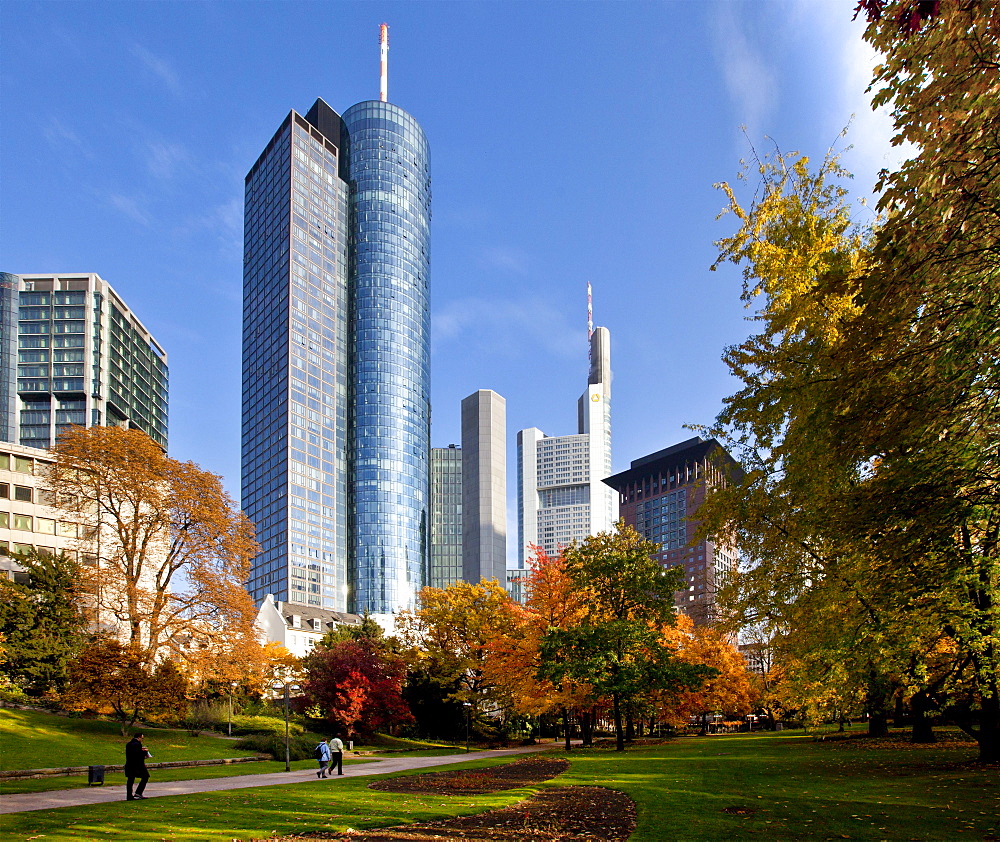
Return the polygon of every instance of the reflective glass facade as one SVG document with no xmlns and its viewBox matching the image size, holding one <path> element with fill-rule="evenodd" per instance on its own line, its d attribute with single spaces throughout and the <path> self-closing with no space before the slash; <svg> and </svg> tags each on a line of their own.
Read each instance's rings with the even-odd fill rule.
<svg viewBox="0 0 1000 842">
<path fill-rule="evenodd" d="M 353 514 L 352 555 L 355 612 L 385 613 L 414 605 L 416 594 L 427 578 L 429 533 L 430 369 L 429 282 L 430 265 L 430 153 L 423 130 L 409 114 L 391 103 L 368 101 L 353 106 L 344 114 L 347 136 L 347 176 L 350 183 L 352 376 L 354 391 L 351 424 Z"/>
<path fill-rule="evenodd" d="M 427 584 L 433 587 L 444 588 L 455 582 L 463 580 L 463 451 L 454 445 L 447 448 L 431 448 L 431 535 L 429 576 Z"/>
<path fill-rule="evenodd" d="M 344 611 L 347 604 L 347 186 L 339 175 L 339 149 L 302 116 L 292 111 L 247 177 L 245 209 L 242 501 L 244 511 L 255 524 L 262 551 L 254 563 L 248 590 L 259 601 L 271 592 L 278 600 Z"/>
<path fill-rule="evenodd" d="M 305 117 L 292 111 L 247 176 L 245 211 L 243 407 L 243 508 L 256 525 L 263 551 L 255 561 L 248 589 L 259 602 L 270 592 L 277 600 L 343 611 L 386 613 L 410 606 L 426 579 L 428 547 L 429 453 L 429 161 L 426 140 L 413 118 L 386 102 L 360 103 L 341 118 L 320 99 Z"/>
</svg>

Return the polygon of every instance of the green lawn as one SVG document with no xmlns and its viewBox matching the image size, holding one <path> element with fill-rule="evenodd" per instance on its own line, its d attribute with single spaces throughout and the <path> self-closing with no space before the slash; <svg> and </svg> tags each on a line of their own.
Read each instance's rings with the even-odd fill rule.
<svg viewBox="0 0 1000 842">
<path fill-rule="evenodd" d="M 622 756 L 607 750 L 571 751 L 571 769 L 548 785 L 582 784 L 607 786 L 627 792 L 638 804 L 639 824 L 633 840 L 798 839 L 980 839 L 1000 835 L 998 771 L 971 763 L 977 752 L 968 745 L 913 747 L 899 743 L 815 743 L 802 735 L 758 734 L 682 739 L 665 745 L 631 749 Z M 527 794 L 526 789 L 486 796 L 418 796 L 374 792 L 366 787 L 370 777 L 335 782 L 308 781 L 300 784 L 99 805 L 3 817 L 5 837 L 53 840 L 108 839 L 133 840 L 247 840 L 271 835 L 382 826 L 481 811 L 516 802 Z"/>
<path fill-rule="evenodd" d="M 121 734 L 120 726 L 115 722 L 62 717 L 40 712 L 0 708 L 0 769 L 7 770 L 89 765 L 124 764 L 124 746 L 127 741 Z M 236 750 L 234 741 L 205 734 L 196 737 L 183 730 L 144 728 L 144 744 L 152 752 L 154 761 L 192 760 L 247 756 L 256 753 Z"/>
</svg>

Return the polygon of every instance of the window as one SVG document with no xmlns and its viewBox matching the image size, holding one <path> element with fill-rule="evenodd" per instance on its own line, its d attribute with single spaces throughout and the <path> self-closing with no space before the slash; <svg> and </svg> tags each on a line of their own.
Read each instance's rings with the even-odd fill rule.
<svg viewBox="0 0 1000 842">
<path fill-rule="evenodd" d="M 58 525 L 58 534 L 64 537 L 76 538 L 78 534 L 77 529 L 77 524 L 72 522 L 60 521 Z"/>
<path fill-rule="evenodd" d="M 0 512 L 0 528 L 9 528 L 9 513 L 5 512 Z"/>
<path fill-rule="evenodd" d="M 24 531 L 32 531 L 32 516 L 27 515 L 14 514 L 14 529 Z"/>
<path fill-rule="evenodd" d="M 33 545 L 29 544 L 13 543 L 11 548 L 13 553 L 18 554 L 25 554 L 30 552 L 34 549 Z"/>
<path fill-rule="evenodd" d="M 36 520 L 36 532 L 46 534 L 55 535 L 56 525 L 56 521 L 51 519 L 39 517 Z"/>
<path fill-rule="evenodd" d="M 32 491 L 31 487 L 15 486 L 14 494 L 14 498 L 16 501 L 27 502 L 33 502 Z"/>
<path fill-rule="evenodd" d="M 9 499 L 10 493 L 10 488 L 8 483 L 0 483 L 0 498 L 5 499 Z"/>
<path fill-rule="evenodd" d="M 33 473 L 33 460 L 30 458 L 15 456 L 14 459 L 14 471 L 29 474 Z"/>
</svg>

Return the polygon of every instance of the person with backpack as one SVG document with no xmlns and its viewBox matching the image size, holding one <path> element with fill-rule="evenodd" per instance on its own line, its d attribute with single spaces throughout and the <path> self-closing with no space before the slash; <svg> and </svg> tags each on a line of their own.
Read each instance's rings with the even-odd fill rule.
<svg viewBox="0 0 1000 842">
<path fill-rule="evenodd" d="M 319 769 L 317 773 L 317 778 L 328 778 L 327 769 L 331 759 L 330 747 L 326 741 L 320 741 L 315 748 L 314 755 L 319 764 Z"/>
</svg>

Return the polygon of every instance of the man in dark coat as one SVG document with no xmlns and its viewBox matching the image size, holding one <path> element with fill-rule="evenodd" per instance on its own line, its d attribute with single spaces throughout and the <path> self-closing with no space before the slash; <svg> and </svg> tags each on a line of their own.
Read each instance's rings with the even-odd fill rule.
<svg viewBox="0 0 1000 842">
<path fill-rule="evenodd" d="M 124 767 L 124 772 L 127 778 L 127 800 L 144 799 L 143 792 L 149 777 L 149 773 L 145 764 L 146 758 L 151 756 L 142 744 L 143 734 L 138 732 L 126 745 L 125 750 L 126 759 Z M 139 778 L 139 784 L 133 795 L 134 781 Z"/>
</svg>

